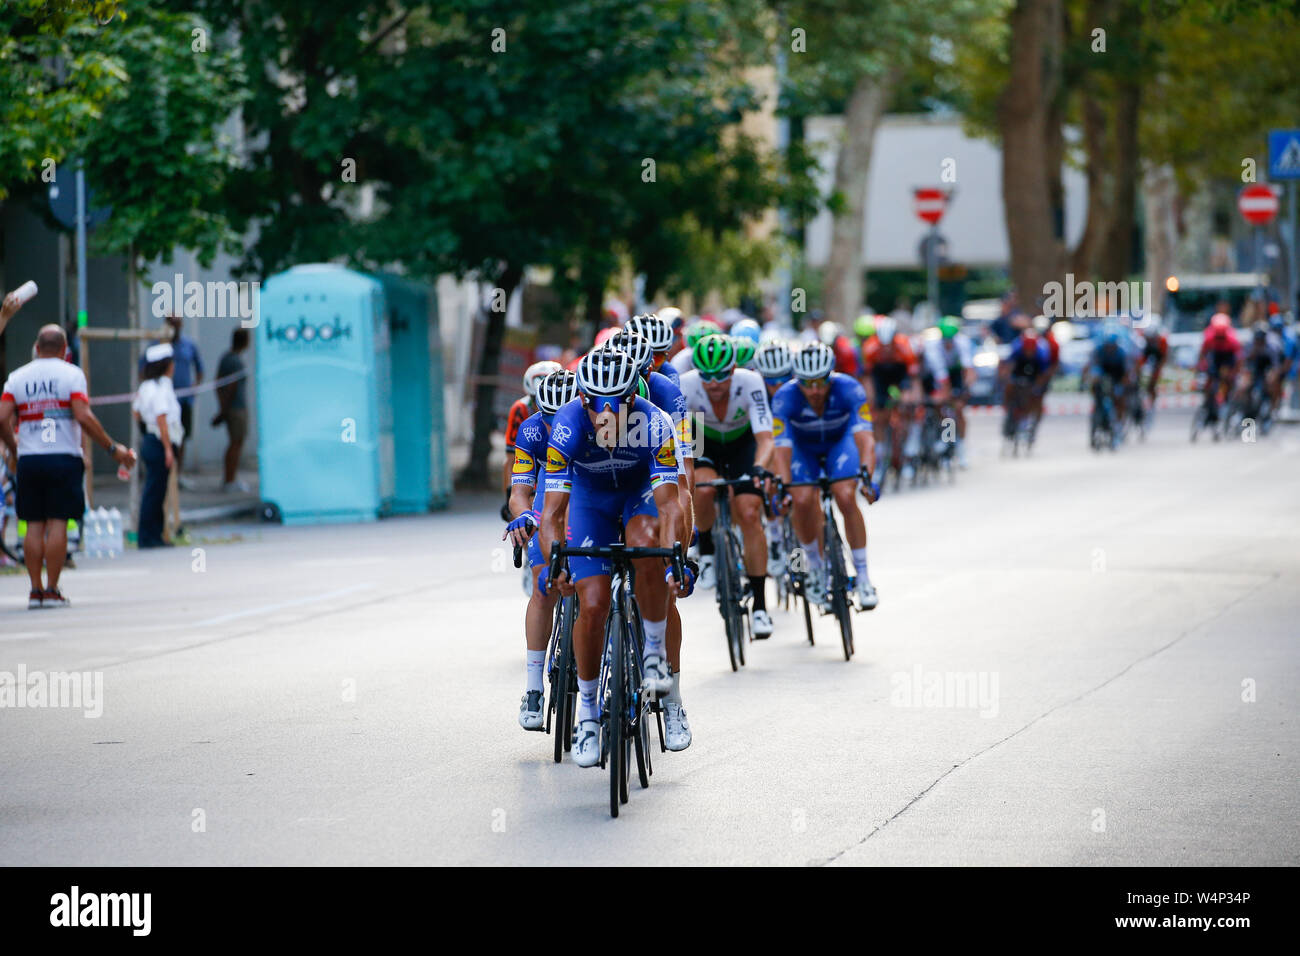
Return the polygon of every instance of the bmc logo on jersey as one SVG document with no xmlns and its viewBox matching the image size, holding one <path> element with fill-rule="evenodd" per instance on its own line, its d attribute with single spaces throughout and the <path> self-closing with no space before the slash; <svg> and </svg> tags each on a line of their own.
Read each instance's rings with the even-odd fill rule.
<svg viewBox="0 0 1300 956">
<path fill-rule="evenodd" d="M 526 451 L 520 448 L 516 448 L 516 453 L 513 471 L 516 474 L 531 474 L 535 468 L 535 461 L 531 455 Z"/>
<path fill-rule="evenodd" d="M 661 465 L 668 466 L 675 466 L 676 462 L 676 449 L 674 440 L 670 437 L 661 444 L 656 454 L 656 459 Z"/>
<path fill-rule="evenodd" d="M 568 464 L 567 460 L 563 454 L 553 447 L 549 447 L 547 453 L 547 462 L 546 466 L 548 474 L 561 472 L 566 470 Z"/>
</svg>

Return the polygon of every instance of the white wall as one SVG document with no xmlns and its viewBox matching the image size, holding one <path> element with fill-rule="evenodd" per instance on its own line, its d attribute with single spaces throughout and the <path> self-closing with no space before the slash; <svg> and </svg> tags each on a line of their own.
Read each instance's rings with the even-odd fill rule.
<svg viewBox="0 0 1300 956">
<path fill-rule="evenodd" d="M 929 227 L 913 213 L 913 188 L 920 187 L 954 188 L 956 192 L 938 229 L 948 241 L 949 260 L 972 267 L 1006 266 L 1010 260 L 1002 201 L 1001 152 L 993 142 L 966 136 L 957 117 L 886 115 L 877 132 L 868 189 L 863 262 L 869 269 L 921 268 L 918 247 Z M 819 188 L 823 196 L 829 195 L 843 122 L 839 115 L 807 119 L 804 131 L 809 144 L 820 148 Z M 1066 237 L 1072 246 L 1083 232 L 1087 193 L 1083 173 L 1068 166 L 1062 171 L 1066 198 Z M 809 264 L 819 268 L 827 263 L 831 233 L 831 215 L 824 210 L 808 225 L 805 252 Z M 942 182 L 942 163 L 949 158 L 955 160 L 955 182 Z"/>
</svg>

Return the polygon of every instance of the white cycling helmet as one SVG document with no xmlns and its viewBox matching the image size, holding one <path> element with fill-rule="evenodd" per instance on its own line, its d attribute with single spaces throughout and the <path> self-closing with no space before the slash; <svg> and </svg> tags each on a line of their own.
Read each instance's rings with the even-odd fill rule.
<svg viewBox="0 0 1300 956">
<path fill-rule="evenodd" d="M 776 378 L 790 376 L 793 364 L 793 354 L 788 345 L 783 341 L 770 341 L 760 346 L 754 357 L 753 363 L 756 370 L 765 378 Z"/>
<path fill-rule="evenodd" d="M 634 392 L 639 375 L 634 359 L 627 351 L 607 344 L 592 350 L 585 355 L 578 366 L 576 377 L 578 391 L 592 398 L 625 398 Z"/>
<path fill-rule="evenodd" d="M 819 342 L 807 344 L 792 356 L 792 372 L 798 379 L 821 379 L 830 375 L 835 365 L 835 357 L 831 347 Z"/>
<path fill-rule="evenodd" d="M 892 342 L 897 332 L 897 323 L 895 319 L 887 316 L 882 316 L 876 320 L 875 329 L 876 336 L 882 346 L 889 346 Z"/>
<path fill-rule="evenodd" d="M 636 332 L 624 328 L 608 339 L 606 345 L 626 351 L 631 356 L 637 368 L 638 374 L 643 375 L 650 370 L 653 360 L 653 350 L 650 340 L 646 337 Z"/>
<path fill-rule="evenodd" d="M 671 328 L 673 322 L 683 317 L 682 311 L 678 308 L 669 306 L 658 310 L 655 314 Z"/>
<path fill-rule="evenodd" d="M 541 361 L 532 364 L 526 370 L 523 377 L 523 385 L 526 393 L 535 400 L 537 387 L 546 376 L 563 368 L 560 363 L 553 361 Z"/>
<path fill-rule="evenodd" d="M 577 377 L 573 372 L 561 369 L 544 377 L 538 386 L 535 399 L 539 408 L 544 414 L 553 415 L 564 405 L 576 398 L 578 394 Z"/>
<path fill-rule="evenodd" d="M 843 331 L 839 324 L 830 320 L 825 320 L 818 327 L 818 335 L 821 342 L 826 345 L 832 346 L 843 333 Z"/>
<path fill-rule="evenodd" d="M 667 352 L 672 346 L 674 337 L 670 324 L 654 313 L 634 315 L 624 326 L 625 331 L 641 335 L 649 341 L 653 352 L 658 353 Z"/>
</svg>

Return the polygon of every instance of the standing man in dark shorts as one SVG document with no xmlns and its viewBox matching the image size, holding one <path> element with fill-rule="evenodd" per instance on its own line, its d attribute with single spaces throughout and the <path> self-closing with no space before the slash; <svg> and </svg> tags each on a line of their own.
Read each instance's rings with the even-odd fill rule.
<svg viewBox="0 0 1300 956">
<path fill-rule="evenodd" d="M 245 377 L 218 387 L 217 392 L 220 410 L 211 423 L 214 428 L 223 423 L 227 426 L 229 443 L 224 455 L 223 492 L 236 491 L 246 493 L 250 490 L 245 483 L 237 479 L 237 470 L 248 428 L 248 414 Z M 248 346 L 250 337 L 247 329 L 241 327 L 233 330 L 230 350 L 221 357 L 217 371 L 217 380 L 245 373 L 246 369 L 241 356 Z"/>
<path fill-rule="evenodd" d="M 118 465 L 134 465 L 136 458 L 134 451 L 110 439 L 89 406 L 86 377 L 80 368 L 62 360 L 68 343 L 62 327 L 47 324 L 38 332 L 35 360 L 15 370 L 0 393 L 0 441 L 16 460 L 16 507 L 18 519 L 28 522 L 23 552 L 30 579 L 29 609 L 68 605 L 58 586 L 67 551 L 67 521 L 81 519 L 85 510 L 82 430 L 108 451 Z M 16 409 L 19 433 L 15 436 L 10 420 Z M 48 573 L 48 584 L 42 584 L 42 562 Z"/>
</svg>

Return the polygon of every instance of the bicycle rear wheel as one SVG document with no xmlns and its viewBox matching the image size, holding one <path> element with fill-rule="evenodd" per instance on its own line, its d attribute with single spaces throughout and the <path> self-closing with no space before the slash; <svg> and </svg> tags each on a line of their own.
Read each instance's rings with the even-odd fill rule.
<svg viewBox="0 0 1300 956">
<path fill-rule="evenodd" d="M 560 627 L 558 656 L 552 675 L 552 708 L 555 717 L 554 736 L 554 762 L 561 762 L 563 753 L 571 750 L 576 699 L 576 673 L 572 637 L 577 597 L 563 597 L 561 601 L 558 627 Z"/>
</svg>

